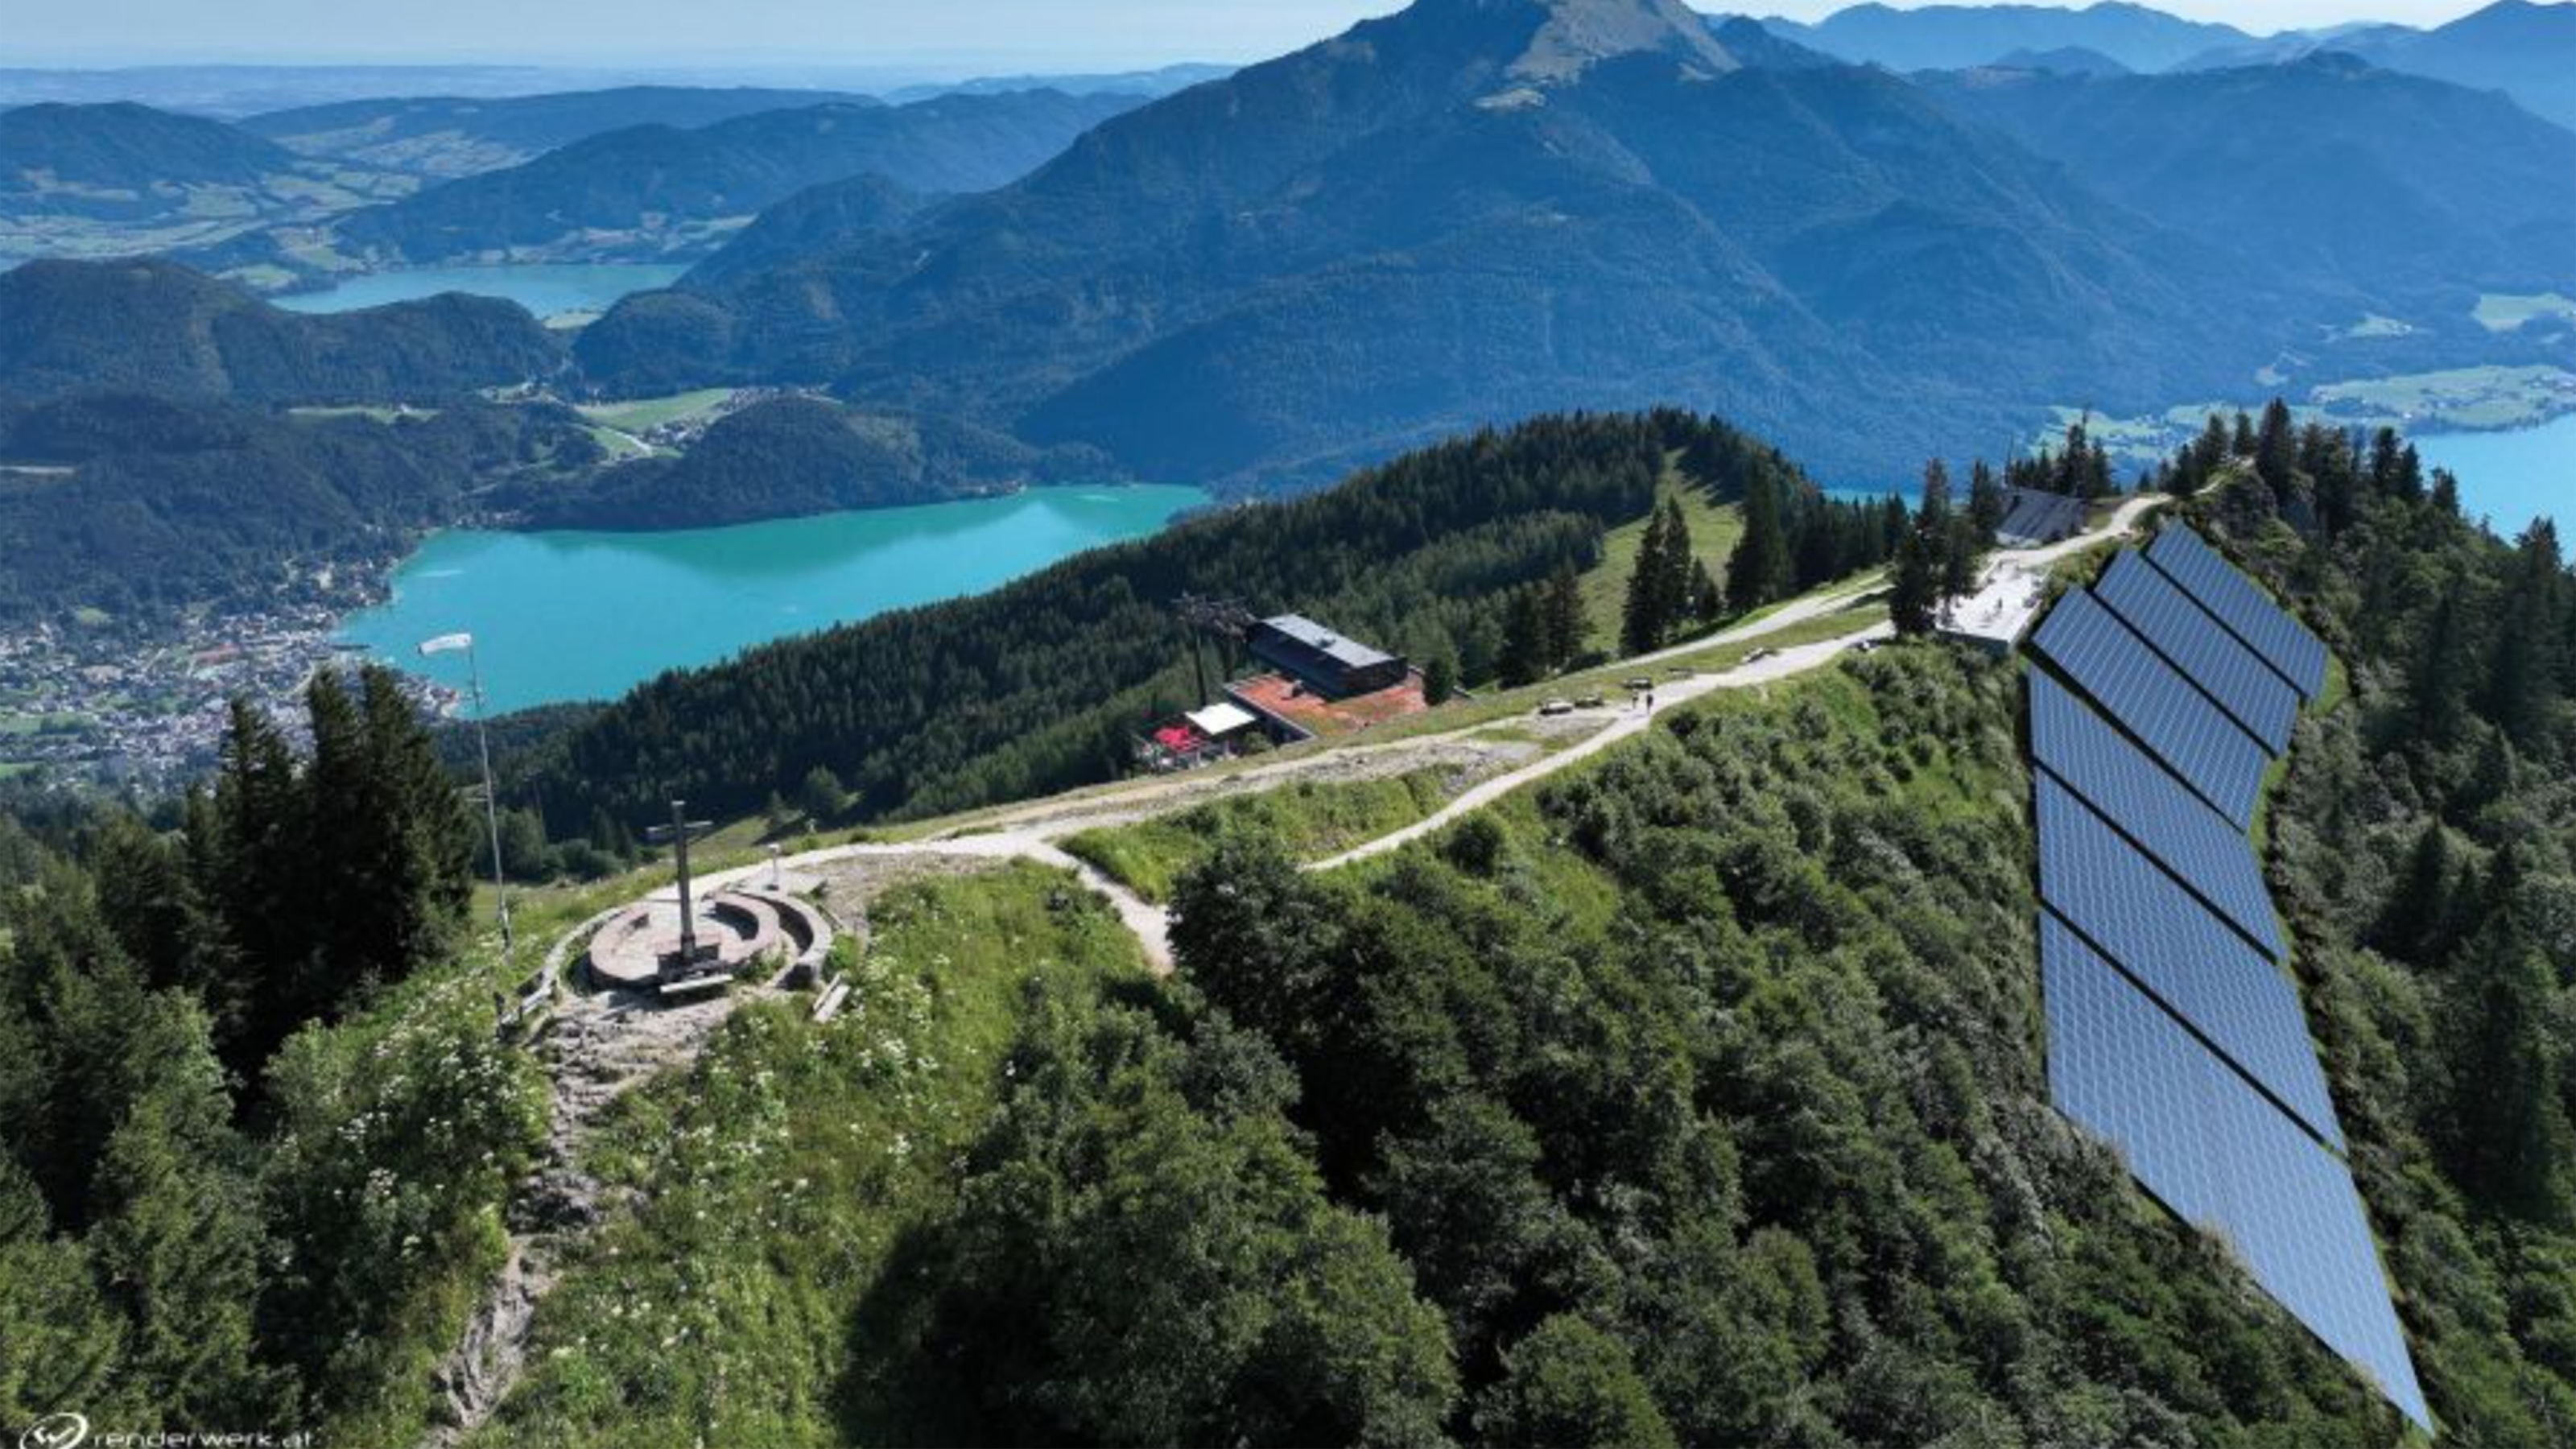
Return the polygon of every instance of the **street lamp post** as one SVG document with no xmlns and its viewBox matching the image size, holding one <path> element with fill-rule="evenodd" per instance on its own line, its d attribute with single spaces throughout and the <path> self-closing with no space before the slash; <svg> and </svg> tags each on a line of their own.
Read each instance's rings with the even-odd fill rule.
<svg viewBox="0 0 2576 1449">
<path fill-rule="evenodd" d="M 486 718 L 488 711 L 480 676 L 474 634 L 456 633 L 429 640 L 418 646 L 422 656 L 461 651 L 467 656 L 474 709 L 499 923 L 504 938 L 505 954 L 515 954 L 514 931 L 509 906 L 497 812 L 497 794 L 492 773 Z"/>
</svg>

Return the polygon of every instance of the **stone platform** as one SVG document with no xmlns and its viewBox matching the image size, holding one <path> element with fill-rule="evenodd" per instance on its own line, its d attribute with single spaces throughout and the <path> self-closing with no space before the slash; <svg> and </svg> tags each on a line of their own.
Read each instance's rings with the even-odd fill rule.
<svg viewBox="0 0 2576 1449">
<path fill-rule="evenodd" d="M 730 977 L 752 961 L 769 960 L 781 968 L 805 962 L 830 946 L 830 928 L 819 912 L 802 900 L 766 891 L 726 890 L 702 900 L 697 906 L 696 933 L 702 948 L 713 945 L 717 973 Z M 660 985 L 663 963 L 677 959 L 680 948 L 680 909 L 674 900 L 658 899 L 642 902 L 608 920 L 592 938 L 586 960 L 591 985 L 602 988 L 648 990 Z"/>
</svg>

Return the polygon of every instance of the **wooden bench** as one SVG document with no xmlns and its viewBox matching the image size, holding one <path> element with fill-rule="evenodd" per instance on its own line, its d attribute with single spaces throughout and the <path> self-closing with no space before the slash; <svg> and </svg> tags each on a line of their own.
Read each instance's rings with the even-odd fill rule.
<svg viewBox="0 0 2576 1449">
<path fill-rule="evenodd" d="M 661 984 L 657 989 L 658 994 L 664 1001 L 685 1000 L 705 996 L 723 994 L 731 985 L 731 975 L 719 972 Z"/>
</svg>

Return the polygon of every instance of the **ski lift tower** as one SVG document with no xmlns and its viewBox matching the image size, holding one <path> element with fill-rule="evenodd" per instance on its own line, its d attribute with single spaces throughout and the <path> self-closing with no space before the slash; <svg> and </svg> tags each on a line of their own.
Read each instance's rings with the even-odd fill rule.
<svg viewBox="0 0 2576 1449">
<path fill-rule="evenodd" d="M 1203 637 L 1218 640 L 1222 661 L 1227 641 L 1240 646 L 1257 618 L 1239 599 L 1186 593 L 1174 601 L 1173 609 L 1188 639 L 1197 685 L 1197 702 L 1203 706 L 1214 701 L 1201 646 Z"/>
</svg>

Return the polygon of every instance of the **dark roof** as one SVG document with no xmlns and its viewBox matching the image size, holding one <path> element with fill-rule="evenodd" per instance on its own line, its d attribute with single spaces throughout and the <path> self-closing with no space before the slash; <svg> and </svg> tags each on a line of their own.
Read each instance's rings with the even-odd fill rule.
<svg viewBox="0 0 2576 1449">
<path fill-rule="evenodd" d="M 1393 656 L 1366 644 L 1340 636 L 1323 626 L 1301 615 L 1287 614 L 1262 620 L 1263 627 L 1347 670 L 1364 670 L 1393 662 Z"/>
<path fill-rule="evenodd" d="M 2046 543 L 2070 537 L 2082 530 L 2086 508 L 2082 500 L 2066 495 L 2016 488 L 2007 491 L 2008 512 L 1997 528 L 1997 536 L 2009 540 L 2023 540 Z"/>
</svg>

